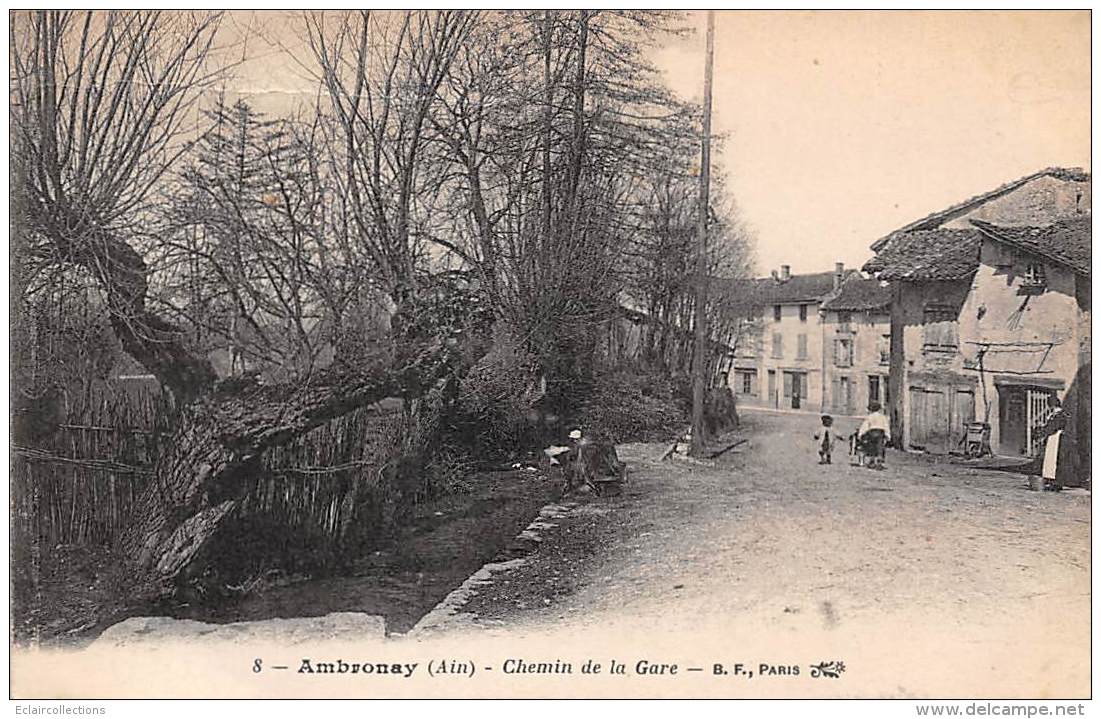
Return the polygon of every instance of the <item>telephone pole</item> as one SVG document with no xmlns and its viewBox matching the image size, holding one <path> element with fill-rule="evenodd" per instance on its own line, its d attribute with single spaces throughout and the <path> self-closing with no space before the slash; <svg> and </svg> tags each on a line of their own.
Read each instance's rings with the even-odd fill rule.
<svg viewBox="0 0 1101 719">
<path fill-rule="evenodd" d="M 707 325 L 708 269 L 707 245 L 709 209 L 710 159 L 713 62 L 714 48 L 714 10 L 708 10 L 707 17 L 706 47 L 702 128 L 702 142 L 697 237 L 695 317 L 695 331 L 692 369 L 693 393 L 691 434 L 691 454 L 698 457 L 703 453 L 705 446 L 704 405 L 706 400 L 708 355 L 709 351 Z"/>
</svg>

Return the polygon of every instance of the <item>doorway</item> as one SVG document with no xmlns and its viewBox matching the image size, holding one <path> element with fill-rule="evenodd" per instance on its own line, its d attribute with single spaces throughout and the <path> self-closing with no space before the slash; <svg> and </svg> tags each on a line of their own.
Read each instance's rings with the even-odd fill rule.
<svg viewBox="0 0 1101 719">
<path fill-rule="evenodd" d="M 910 398 L 910 447 L 937 454 L 945 454 L 962 451 L 968 424 L 974 421 L 975 391 L 971 386 L 944 384 L 930 384 L 923 386 L 911 386 L 909 390 Z"/>
<path fill-rule="evenodd" d="M 785 371 L 783 374 L 784 390 L 784 406 L 793 409 L 801 409 L 806 400 L 807 386 L 806 372 Z"/>
<path fill-rule="evenodd" d="M 999 453 L 1009 456 L 1037 457 L 1044 441 L 1040 438 L 1040 431 L 1049 419 L 1051 412 L 1051 400 L 1055 395 L 1055 391 L 1047 388 L 1021 385 L 1000 385 L 998 389 L 999 395 Z"/>
</svg>

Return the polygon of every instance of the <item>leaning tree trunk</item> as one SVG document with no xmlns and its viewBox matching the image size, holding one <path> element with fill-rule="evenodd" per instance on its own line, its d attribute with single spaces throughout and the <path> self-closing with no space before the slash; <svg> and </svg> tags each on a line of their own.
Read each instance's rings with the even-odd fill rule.
<svg viewBox="0 0 1101 719">
<path fill-rule="evenodd" d="M 303 385 L 250 385 L 231 390 L 219 390 L 183 409 L 174 436 L 155 467 L 154 478 L 139 498 L 132 523 L 119 540 L 119 548 L 143 570 L 149 572 L 155 583 L 166 588 L 191 566 L 202 566 L 205 551 L 252 487 L 262 468 L 263 453 L 274 447 L 285 445 L 327 422 L 387 396 L 416 396 L 451 369 L 447 345 L 433 343 L 408 348 L 395 364 L 376 367 L 362 373 L 333 372 Z"/>
<path fill-rule="evenodd" d="M 154 468 L 154 478 L 138 498 L 130 525 L 123 533 L 117 546 L 158 588 L 168 585 L 199 558 L 248 492 L 261 467 L 264 451 L 286 444 L 330 420 L 388 396 L 416 396 L 451 369 L 453 352 L 445 340 L 412 336 L 402 341 L 392 356 L 378 366 L 354 371 L 339 368 L 301 383 L 274 385 L 220 383 L 210 362 L 187 347 L 185 330 L 169 323 L 147 308 L 148 269 L 140 254 L 125 241 L 74 216 L 57 223 L 55 213 L 30 212 L 30 227 L 49 240 L 66 259 L 95 275 L 106 295 L 111 324 L 124 349 L 171 390 L 182 408 L 174 434 Z"/>
</svg>

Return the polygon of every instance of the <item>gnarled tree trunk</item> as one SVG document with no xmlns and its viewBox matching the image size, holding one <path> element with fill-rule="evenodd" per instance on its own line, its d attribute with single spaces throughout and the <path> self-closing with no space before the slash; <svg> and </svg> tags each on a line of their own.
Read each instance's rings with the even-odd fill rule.
<svg viewBox="0 0 1101 719">
<path fill-rule="evenodd" d="M 155 466 L 154 478 L 138 499 L 130 528 L 121 536 L 118 548 L 158 585 L 166 586 L 196 561 L 245 496 L 261 468 L 264 451 L 288 443 L 331 420 L 388 396 L 417 396 L 451 367 L 451 350 L 443 341 L 416 338 L 404 341 L 394 355 L 377 365 L 352 371 L 344 368 L 289 384 L 219 383 L 210 361 L 187 348 L 185 331 L 147 309 L 148 270 L 141 256 L 129 244 L 106 231 L 73 223 L 65 227 L 34 221 L 31 226 L 46 237 L 69 261 L 95 274 L 106 295 L 111 324 L 126 351 L 171 390 L 182 407 L 175 432 Z"/>
<path fill-rule="evenodd" d="M 120 539 L 120 549 L 158 582 L 167 585 L 195 564 L 202 565 L 204 551 L 250 490 L 261 469 L 264 451 L 286 444 L 329 421 L 388 396 L 415 396 L 450 369 L 450 352 L 440 343 L 425 343 L 395 359 L 394 365 L 376 366 L 358 374 L 336 371 L 299 385 L 251 385 L 230 390 L 218 389 L 183 410 L 174 437 L 157 463 L 154 478 L 140 498 L 131 527 Z"/>
</svg>

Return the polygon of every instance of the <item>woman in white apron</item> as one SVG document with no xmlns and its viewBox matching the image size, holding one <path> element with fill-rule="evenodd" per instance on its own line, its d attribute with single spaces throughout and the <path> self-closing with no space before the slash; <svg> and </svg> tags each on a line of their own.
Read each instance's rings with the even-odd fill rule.
<svg viewBox="0 0 1101 719">
<path fill-rule="evenodd" d="M 1057 490 L 1062 489 L 1058 476 L 1059 450 L 1066 424 L 1065 414 L 1058 399 L 1054 398 L 1051 401 L 1053 412 L 1048 419 L 1042 431 L 1047 437 L 1045 444 L 1041 471 L 1044 489 Z"/>
</svg>

